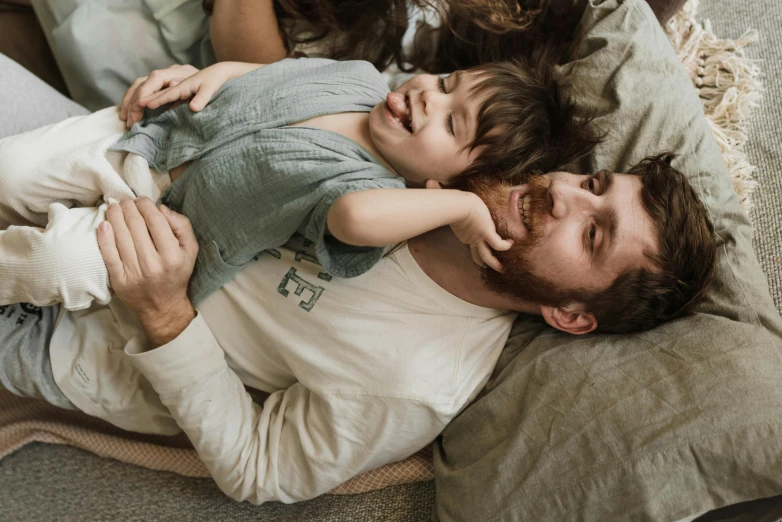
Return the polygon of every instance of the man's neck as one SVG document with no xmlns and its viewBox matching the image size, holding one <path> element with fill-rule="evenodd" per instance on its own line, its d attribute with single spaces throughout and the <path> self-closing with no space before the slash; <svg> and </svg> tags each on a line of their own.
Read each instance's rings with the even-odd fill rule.
<svg viewBox="0 0 782 522">
<path fill-rule="evenodd" d="M 468 247 L 461 243 L 448 227 L 442 227 L 412 239 L 408 241 L 408 249 L 416 262 L 429 278 L 450 293 L 463 300 L 479 306 L 498 309 L 512 310 L 530 314 L 540 314 L 540 308 L 532 304 L 510 299 L 495 293 L 485 288 L 481 276 L 481 268 L 472 260 Z"/>
</svg>

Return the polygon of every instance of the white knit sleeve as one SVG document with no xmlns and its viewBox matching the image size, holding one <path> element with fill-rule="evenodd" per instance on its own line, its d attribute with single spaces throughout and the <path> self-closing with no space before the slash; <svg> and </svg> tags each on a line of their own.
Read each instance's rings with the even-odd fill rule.
<svg viewBox="0 0 782 522">
<path fill-rule="evenodd" d="M 147 352 L 141 350 L 141 340 L 130 342 L 126 350 L 136 367 L 148 378 L 179 425 L 189 438 L 220 488 L 232 498 L 257 503 L 273 500 L 289 503 L 309 499 L 329 491 L 357 474 L 406 457 L 430 443 L 443 428 L 447 419 L 442 419 L 429 404 L 405 399 L 356 394 L 318 394 L 297 383 L 287 389 L 272 393 L 262 406 L 254 403 L 238 377 L 227 365 L 222 351 L 202 317 L 198 315 L 178 338 L 168 344 Z"/>
</svg>

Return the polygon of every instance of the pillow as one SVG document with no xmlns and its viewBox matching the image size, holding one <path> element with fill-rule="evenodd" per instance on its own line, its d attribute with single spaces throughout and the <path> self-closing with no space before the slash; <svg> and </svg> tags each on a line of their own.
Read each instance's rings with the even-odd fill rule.
<svg viewBox="0 0 782 522">
<path fill-rule="evenodd" d="M 610 135 L 579 167 L 584 173 L 606 168 L 621 172 L 647 155 L 669 149 L 679 155 L 673 164 L 688 176 L 709 210 L 718 237 L 719 265 L 713 288 L 694 314 L 641 334 L 570 336 L 554 331 L 534 317 L 518 321 L 488 385 L 479 398 L 447 427 L 435 445 L 436 510 L 441 521 L 677 520 L 726 505 L 782 493 L 782 321 L 770 297 L 767 282 L 751 247 L 752 225 L 741 208 L 694 88 L 650 9 L 643 0 L 591 0 L 578 28 L 586 38 L 581 58 L 572 63 L 577 100 L 598 115 L 596 122 Z"/>
<path fill-rule="evenodd" d="M 165 68 L 176 63 L 190 63 L 200 68 L 215 62 L 208 34 L 209 21 L 198 0 L 30 0 L 74 101 L 94 111 L 120 103 L 125 92 L 135 79 L 149 74 L 151 70 Z"/>
</svg>

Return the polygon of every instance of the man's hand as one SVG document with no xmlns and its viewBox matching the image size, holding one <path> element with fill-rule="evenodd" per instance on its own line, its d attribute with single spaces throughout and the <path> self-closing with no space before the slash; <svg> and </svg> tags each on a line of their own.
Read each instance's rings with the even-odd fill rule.
<svg viewBox="0 0 782 522">
<path fill-rule="evenodd" d="M 186 328 L 196 314 L 187 296 L 187 286 L 193 270 L 198 250 L 198 245 L 188 218 L 161 206 L 159 210 L 149 198 L 142 197 L 135 200 L 127 200 L 109 205 L 106 213 L 107 221 L 100 225 L 98 231 L 98 242 L 108 270 L 112 288 L 122 302 L 136 313 L 153 347 L 165 344 L 173 339 Z"/>
<path fill-rule="evenodd" d="M 474 202 L 467 215 L 457 222 L 450 225 L 454 233 L 460 241 L 470 247 L 472 257 L 476 264 L 483 266 L 488 266 L 497 271 L 502 272 L 503 268 L 500 262 L 493 254 L 491 249 L 498 251 L 506 251 L 512 247 L 513 241 L 504 239 L 497 233 L 495 225 L 488 208 L 482 200 L 476 196 Z"/>
<path fill-rule="evenodd" d="M 199 70 L 191 65 L 173 65 L 165 69 L 152 71 L 148 76 L 141 77 L 135 80 L 123 97 L 120 107 L 120 119 L 126 122 L 126 126 L 130 128 L 134 123 L 142 119 L 144 107 L 138 102 L 164 89 L 176 85 L 199 71 Z"/>
</svg>

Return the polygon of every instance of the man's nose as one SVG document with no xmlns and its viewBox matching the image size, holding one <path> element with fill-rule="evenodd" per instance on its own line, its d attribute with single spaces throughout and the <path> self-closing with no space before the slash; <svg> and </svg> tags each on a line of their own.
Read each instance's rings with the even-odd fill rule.
<svg viewBox="0 0 782 522">
<path fill-rule="evenodd" d="M 551 199 L 551 213 L 554 218 L 561 219 L 566 217 L 571 214 L 593 213 L 599 203 L 598 198 L 590 192 L 563 180 L 552 180 L 548 189 L 548 195 Z"/>
</svg>

